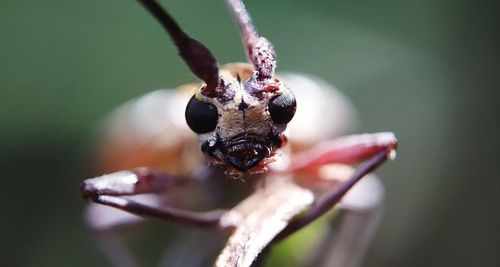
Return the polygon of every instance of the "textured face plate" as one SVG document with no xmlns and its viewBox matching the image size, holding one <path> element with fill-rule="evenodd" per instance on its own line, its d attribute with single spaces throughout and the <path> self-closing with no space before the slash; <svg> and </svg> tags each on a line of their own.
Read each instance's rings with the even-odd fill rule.
<svg viewBox="0 0 500 267">
<path fill-rule="evenodd" d="M 230 64 L 220 71 L 221 80 L 214 94 L 208 95 L 203 94 L 202 88 L 196 92 L 195 98 L 203 102 L 208 103 L 216 107 L 218 112 L 218 118 L 217 125 L 213 131 L 199 135 L 202 151 L 212 158 L 212 163 L 229 165 L 228 172 L 236 175 L 240 172 L 249 172 L 253 173 L 265 171 L 265 166 L 273 156 L 277 148 L 281 147 L 286 139 L 283 133 L 287 125 L 274 123 L 269 113 L 268 104 L 274 98 L 289 90 L 277 79 L 269 79 L 259 80 L 251 65 L 242 63 L 240 64 Z"/>
</svg>

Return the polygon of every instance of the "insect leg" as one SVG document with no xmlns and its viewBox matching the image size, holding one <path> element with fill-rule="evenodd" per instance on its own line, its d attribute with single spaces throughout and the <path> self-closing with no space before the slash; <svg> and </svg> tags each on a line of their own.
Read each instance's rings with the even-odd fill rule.
<svg viewBox="0 0 500 267">
<path fill-rule="evenodd" d="M 318 166 L 324 164 L 332 163 L 339 159 L 351 161 L 359 160 L 369 156 L 369 158 L 359 165 L 349 178 L 342 182 L 332 190 L 323 195 L 321 198 L 317 199 L 315 203 L 304 216 L 289 225 L 277 238 L 279 240 L 300 229 L 324 214 L 337 204 L 356 183 L 362 178 L 374 170 L 388 159 L 394 158 L 394 152 L 397 142 L 393 134 L 382 133 L 371 135 L 364 135 L 348 137 L 347 141 L 341 141 L 335 145 L 331 146 L 332 150 L 322 152 L 323 157 L 311 157 L 309 160 L 312 166 Z M 344 152 L 345 157 L 340 157 L 336 158 L 333 153 L 328 153 L 333 151 Z M 355 149 L 355 152 L 349 152 L 349 148 Z M 304 166 L 298 169 L 306 169 L 310 166 Z"/>
<path fill-rule="evenodd" d="M 82 195 L 97 203 L 120 209 L 139 216 L 159 218 L 179 223 L 200 227 L 216 227 L 220 226 L 219 221 L 222 215 L 226 211 L 217 210 L 206 212 L 194 212 L 168 207 L 162 207 L 140 202 L 127 197 L 139 194 L 160 192 L 174 186 L 183 184 L 187 180 L 142 168 L 129 171 L 121 171 L 95 178 L 85 180 L 82 185 Z"/>
<path fill-rule="evenodd" d="M 93 236 L 99 248 L 107 257 L 114 266 L 125 267 L 136 267 L 141 266 L 136 258 L 126 243 L 115 230 L 118 228 L 144 223 L 146 221 L 144 217 L 137 215 L 153 216 L 150 212 L 155 212 L 164 215 L 161 211 L 166 208 L 159 208 L 161 204 L 161 197 L 157 193 L 162 192 L 171 188 L 177 188 L 187 183 L 188 179 L 182 179 L 178 177 L 169 176 L 161 172 L 154 171 L 143 168 L 127 171 L 122 171 L 84 181 L 82 185 L 82 193 L 84 197 L 92 199 L 95 203 L 91 203 L 86 207 L 85 217 L 87 225 L 94 234 Z M 115 208 L 117 204 L 127 205 L 138 210 L 136 214 L 132 214 L 130 208 L 126 206 L 119 209 Z M 195 214 L 193 212 L 192 219 L 196 219 L 196 215 L 208 217 L 205 213 Z M 179 215 L 174 209 L 169 215 L 182 217 L 183 214 Z M 159 213 L 156 209 L 160 209 Z"/>
<path fill-rule="evenodd" d="M 368 174 L 351 189 L 342 199 L 337 206 L 335 215 L 330 220 L 326 232 L 313 250 L 313 255 L 309 260 L 307 266 L 330 267 L 348 267 L 361 266 L 362 262 L 377 226 L 382 212 L 382 207 L 384 195 L 384 188 L 377 176 Z"/>
<path fill-rule="evenodd" d="M 328 164 L 332 163 L 355 164 L 371 157 L 382 151 L 386 151 L 388 157 L 393 158 L 395 155 L 395 149 L 397 145 L 397 141 L 393 133 L 387 132 L 381 132 L 381 133 L 354 135 L 344 137 L 334 140 L 321 143 L 314 147 L 293 157 L 290 166 L 287 171 L 294 172 L 312 169 Z"/>
</svg>

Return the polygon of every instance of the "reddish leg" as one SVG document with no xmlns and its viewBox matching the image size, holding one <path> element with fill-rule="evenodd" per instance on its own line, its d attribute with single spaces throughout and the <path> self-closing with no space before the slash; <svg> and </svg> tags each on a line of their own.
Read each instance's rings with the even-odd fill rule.
<svg viewBox="0 0 500 267">
<path fill-rule="evenodd" d="M 362 262 L 377 227 L 382 211 L 384 192 L 383 186 L 379 179 L 374 175 L 368 174 L 352 188 L 349 191 L 336 206 L 336 214 L 331 218 L 326 232 L 313 247 L 313 255 L 305 266 L 332 267 L 351 267 L 362 266 Z"/>
<path fill-rule="evenodd" d="M 85 180 L 82 185 L 82 194 L 85 198 L 89 198 L 97 203 L 113 207 L 141 216 L 158 218 L 180 223 L 201 227 L 221 227 L 219 223 L 220 217 L 225 211 L 219 210 L 207 212 L 194 212 L 167 207 L 162 207 L 143 203 L 124 197 L 147 193 L 155 193 L 163 191 L 173 186 L 177 186 L 186 182 L 187 180 L 142 168 L 129 171 L 121 171 L 95 178 Z"/>
<path fill-rule="evenodd" d="M 207 212 L 192 212 L 161 206 L 161 199 L 157 193 L 176 187 L 184 185 L 191 180 L 170 176 L 163 173 L 143 168 L 129 171 L 122 171 L 86 180 L 82 183 L 82 195 L 94 201 L 87 208 L 85 216 L 87 224 L 96 234 L 94 237 L 98 245 L 114 266 L 127 267 L 138 267 L 140 264 L 128 247 L 114 230 L 117 226 L 126 226 L 144 222 L 146 217 L 153 217 L 201 227 L 220 227 L 219 220 L 223 212 L 219 211 Z"/>
<path fill-rule="evenodd" d="M 292 164 L 286 171 L 300 171 L 319 167 L 326 164 L 333 163 L 351 163 L 365 160 L 352 174 L 349 178 L 317 200 L 304 216 L 288 225 L 276 238 L 275 241 L 280 240 L 300 229 L 324 214 L 337 204 L 356 183 L 366 175 L 374 170 L 388 159 L 394 158 L 394 150 L 397 145 L 397 141 L 392 133 L 377 133 L 373 134 L 356 135 L 342 138 L 336 141 L 329 142 L 326 146 L 319 146 L 292 159 Z"/>
<path fill-rule="evenodd" d="M 354 164 L 365 160 L 382 151 L 387 151 L 392 153 L 396 147 L 397 141 L 393 133 L 387 132 L 382 132 L 382 133 L 354 135 L 344 137 L 331 141 L 319 144 L 311 149 L 293 157 L 290 166 L 287 171 L 293 172 L 316 168 L 323 165 L 333 163 Z M 393 155 L 387 155 L 393 158 Z"/>
</svg>

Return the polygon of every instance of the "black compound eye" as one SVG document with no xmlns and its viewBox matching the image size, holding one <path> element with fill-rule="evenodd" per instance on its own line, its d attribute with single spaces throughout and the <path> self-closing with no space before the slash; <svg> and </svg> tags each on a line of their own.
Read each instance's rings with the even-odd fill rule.
<svg viewBox="0 0 500 267">
<path fill-rule="evenodd" d="M 274 98 L 269 102 L 268 107 L 269 112 L 274 123 L 280 124 L 284 124 L 290 122 L 293 117 L 295 113 L 296 109 L 296 100 L 294 94 L 290 90 L 286 90 L 280 95 Z"/>
<path fill-rule="evenodd" d="M 188 103 L 185 111 L 185 115 L 186 121 L 189 127 L 196 133 L 200 134 L 209 132 L 215 129 L 217 124 L 218 116 L 217 108 L 214 105 L 197 100 L 195 96 L 193 96 Z"/>
</svg>

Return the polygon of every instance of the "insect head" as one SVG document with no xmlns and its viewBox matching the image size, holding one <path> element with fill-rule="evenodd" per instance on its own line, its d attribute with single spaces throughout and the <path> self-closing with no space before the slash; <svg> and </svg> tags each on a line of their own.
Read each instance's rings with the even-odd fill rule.
<svg viewBox="0 0 500 267">
<path fill-rule="evenodd" d="M 241 30 L 244 44 L 247 50 L 247 56 L 251 64 L 230 64 L 224 70 L 220 70 L 214 56 L 204 45 L 190 37 L 182 30 L 169 14 L 154 1 L 148 0 L 141 0 L 143 4 L 158 20 L 167 31 L 178 49 L 180 55 L 194 74 L 205 83 L 194 94 L 187 105 L 185 113 L 187 124 L 198 136 L 202 151 L 210 158 L 212 163 L 227 166 L 227 172 L 237 175 L 246 172 L 255 173 L 267 170 L 266 165 L 271 162 L 276 150 L 286 143 L 284 131 L 288 122 L 293 118 L 296 107 L 296 101 L 293 93 L 279 80 L 274 75 L 276 64 L 276 58 L 273 46 L 267 39 L 258 35 L 242 2 L 238 0 L 230 1 Z"/>
</svg>

